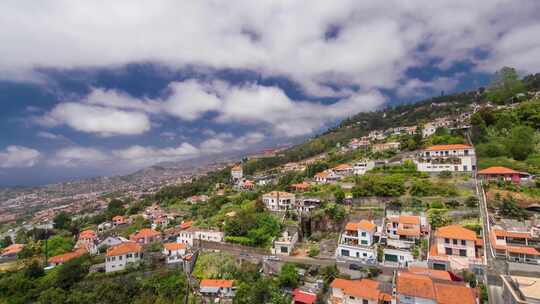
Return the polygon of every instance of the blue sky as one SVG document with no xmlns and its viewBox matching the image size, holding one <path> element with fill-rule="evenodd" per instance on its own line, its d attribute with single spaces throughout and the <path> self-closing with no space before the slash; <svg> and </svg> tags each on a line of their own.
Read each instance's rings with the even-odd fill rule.
<svg viewBox="0 0 540 304">
<path fill-rule="evenodd" d="M 498 1 L 408 2 L 350 1 L 269 2 L 237 1 L 233 3 L 210 1 L 154 1 L 147 3 L 129 1 L 74 3 L 67 1 L 3 1 L 0 6 L 5 15 L 0 21 L 0 142 L 0 185 L 33 185 L 99 175 L 123 174 L 163 161 L 179 161 L 269 147 L 277 144 L 298 142 L 357 112 L 374 110 L 389 104 L 415 101 L 444 92 L 449 93 L 488 85 L 491 73 L 503 66 L 513 66 L 522 74 L 540 71 L 540 42 L 534 38 L 540 31 L 540 4 L 536 1 Z"/>
</svg>

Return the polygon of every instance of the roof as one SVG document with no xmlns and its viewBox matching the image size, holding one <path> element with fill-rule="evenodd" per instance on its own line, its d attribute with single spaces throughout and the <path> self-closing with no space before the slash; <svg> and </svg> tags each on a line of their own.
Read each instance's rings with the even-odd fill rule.
<svg viewBox="0 0 540 304">
<path fill-rule="evenodd" d="M 280 191 L 271 191 L 271 192 L 264 194 L 264 196 L 268 196 L 277 197 L 279 195 L 281 197 L 293 197 L 294 195 L 294 194 L 286 192 Z"/>
<path fill-rule="evenodd" d="M 524 295 L 526 298 L 533 299 L 540 299 L 540 278 L 533 277 L 517 276 L 510 276 L 512 282 L 516 284 L 518 288 L 520 293 Z M 507 280 L 506 279 L 503 275 L 503 279 Z"/>
<path fill-rule="evenodd" d="M 531 255 L 540 256 L 540 252 L 535 248 L 531 247 L 519 246 L 507 246 L 507 248 L 508 252 L 513 253 Z"/>
<path fill-rule="evenodd" d="M 464 284 L 459 284 L 452 282 L 444 282 L 449 280 L 440 271 L 428 270 L 428 273 L 423 274 L 419 273 L 420 269 L 413 268 L 412 271 L 417 273 L 412 273 L 410 268 L 408 272 L 399 272 L 396 283 L 397 293 L 414 297 L 435 300 L 440 304 L 472 304 L 476 303 L 476 295 L 474 290 L 465 286 Z M 441 279 L 446 281 L 440 281 Z"/>
<path fill-rule="evenodd" d="M 411 266 L 408 270 L 412 273 L 417 274 L 421 274 L 426 275 L 432 278 L 443 280 L 445 280 L 452 281 L 452 277 L 448 271 L 438 270 L 427 268 Z"/>
<path fill-rule="evenodd" d="M 357 231 L 358 230 L 370 231 L 375 230 L 376 226 L 375 224 L 369 221 L 365 220 L 361 220 L 360 222 L 350 222 L 346 224 L 345 230 Z"/>
<path fill-rule="evenodd" d="M 340 164 L 338 165 L 332 169 L 336 170 L 349 170 L 353 168 L 348 164 Z"/>
<path fill-rule="evenodd" d="M 310 187 L 310 184 L 306 182 L 304 182 L 300 183 L 292 184 L 291 186 L 295 188 L 303 188 L 305 189 Z"/>
<path fill-rule="evenodd" d="M 297 288 L 293 290 L 293 297 L 294 303 L 313 304 L 316 302 L 317 296 L 316 294 L 308 292 L 303 291 Z"/>
<path fill-rule="evenodd" d="M 329 173 L 327 171 L 323 171 L 323 172 L 316 173 L 315 176 L 316 177 L 325 178 L 329 176 Z"/>
<path fill-rule="evenodd" d="M 232 171 L 241 171 L 242 169 L 243 168 L 239 165 L 236 165 L 232 167 L 231 170 Z"/>
<path fill-rule="evenodd" d="M 420 228 L 416 226 L 410 227 L 403 227 L 403 225 L 399 225 L 397 230 L 397 234 L 399 235 L 406 236 L 419 236 L 421 235 Z"/>
<path fill-rule="evenodd" d="M 420 219 L 420 217 L 418 216 L 400 215 L 399 218 L 399 223 L 408 224 L 420 225 L 421 224 Z"/>
<path fill-rule="evenodd" d="M 482 175 L 483 174 L 519 174 L 519 172 L 509 168 L 500 166 L 495 166 L 491 167 L 478 171 L 478 174 Z"/>
<path fill-rule="evenodd" d="M 200 287 L 231 287 L 234 285 L 234 281 L 232 280 L 209 279 L 203 279 L 200 283 Z"/>
<path fill-rule="evenodd" d="M 337 278 L 329 285 L 333 288 L 341 289 L 344 294 L 357 297 L 378 301 L 381 296 L 381 292 L 379 289 L 379 282 L 367 279 L 357 280 L 349 280 Z"/>
<path fill-rule="evenodd" d="M 115 221 L 124 221 L 124 217 L 120 215 L 117 215 L 113 217 L 112 220 Z"/>
<path fill-rule="evenodd" d="M 193 224 L 195 222 L 191 221 L 184 221 L 186 222 L 182 222 L 180 225 L 180 229 L 186 229 L 190 228 Z"/>
<path fill-rule="evenodd" d="M 426 151 L 432 151 L 451 150 L 458 150 L 471 149 L 472 147 L 473 146 L 462 144 L 450 144 L 448 145 L 435 145 L 427 148 Z"/>
<path fill-rule="evenodd" d="M 10 255 L 17 254 L 24 248 L 24 244 L 12 244 L 2 250 L 1 255 Z"/>
<path fill-rule="evenodd" d="M 476 232 L 473 231 L 469 229 L 465 228 L 460 225 L 451 225 L 447 226 L 441 227 L 436 230 L 435 235 L 437 237 L 449 238 L 453 239 L 466 240 L 470 240 L 474 241 L 477 239 Z"/>
<path fill-rule="evenodd" d="M 123 255 L 128 253 L 137 252 L 141 252 L 142 250 L 142 246 L 135 242 L 126 242 L 116 245 L 113 246 L 108 249 L 106 255 L 109 256 L 116 256 Z"/>
<path fill-rule="evenodd" d="M 130 235 L 130 238 L 143 238 L 156 236 L 161 234 L 157 231 L 152 229 L 146 228 L 141 229 L 141 230 Z"/>
<path fill-rule="evenodd" d="M 49 263 L 60 264 L 81 256 L 86 253 L 86 249 L 81 248 L 74 251 L 51 257 L 48 260 Z"/>
<path fill-rule="evenodd" d="M 79 233 L 79 239 L 90 238 L 96 238 L 96 233 L 92 230 L 85 230 Z"/>
<path fill-rule="evenodd" d="M 164 243 L 163 246 L 166 249 L 172 251 L 184 249 L 186 249 L 187 245 L 183 243 L 179 243 L 174 242 L 170 243 Z"/>
<path fill-rule="evenodd" d="M 531 234 L 528 232 L 516 232 L 508 231 L 501 229 L 494 229 L 492 230 L 495 236 L 509 237 L 514 238 L 532 238 Z"/>
</svg>

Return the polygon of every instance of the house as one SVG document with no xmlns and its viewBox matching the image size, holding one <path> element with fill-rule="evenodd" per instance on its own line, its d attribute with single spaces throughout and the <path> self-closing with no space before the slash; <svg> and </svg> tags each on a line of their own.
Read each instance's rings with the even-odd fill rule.
<svg viewBox="0 0 540 304">
<path fill-rule="evenodd" d="M 540 303 L 540 278 L 536 277 L 532 277 L 511 275 L 500 275 L 503 283 L 502 290 L 502 302 L 505 303 L 517 304 Z"/>
<path fill-rule="evenodd" d="M 112 222 L 103 222 L 98 225 L 97 228 L 98 233 L 102 233 L 111 229 L 114 227 Z"/>
<path fill-rule="evenodd" d="M 331 170 L 341 177 L 351 175 L 353 172 L 353 168 L 351 165 L 347 164 L 340 164 Z"/>
<path fill-rule="evenodd" d="M 243 172 L 242 167 L 241 165 L 236 165 L 231 168 L 231 176 L 232 180 L 236 182 L 237 181 L 241 180 L 243 176 Z"/>
<path fill-rule="evenodd" d="M 350 222 L 346 224 L 345 230 L 340 237 L 339 243 L 336 252 L 336 256 L 339 257 L 351 259 L 356 259 L 366 261 L 375 261 L 377 256 L 374 244 L 374 237 L 377 226 L 371 222 L 366 220 L 362 220 L 359 222 Z"/>
<path fill-rule="evenodd" d="M 349 148 L 353 150 L 355 150 L 361 148 L 368 148 L 370 144 L 370 142 L 369 138 L 364 136 L 365 137 L 359 138 L 361 139 L 355 138 L 351 139 L 351 140 L 349 143 Z"/>
<path fill-rule="evenodd" d="M 430 136 L 434 134 L 435 134 L 437 127 L 434 123 L 427 123 L 423 126 L 422 133 L 422 137 L 425 138 Z"/>
<path fill-rule="evenodd" d="M 199 291 L 202 296 L 207 297 L 224 299 L 225 298 L 233 298 L 235 293 L 235 288 L 233 280 L 225 280 L 207 279 L 203 279 L 199 285 Z"/>
<path fill-rule="evenodd" d="M 306 167 L 304 164 L 296 163 L 288 162 L 290 163 L 286 163 L 283 167 L 283 172 L 298 171 L 303 171 L 307 168 Z"/>
<path fill-rule="evenodd" d="M 130 241 L 133 241 L 140 244 L 146 245 L 151 243 L 157 241 L 161 240 L 161 235 L 159 232 L 152 229 L 146 228 L 144 228 L 134 233 L 129 236 Z"/>
<path fill-rule="evenodd" d="M 244 179 L 239 185 L 240 189 L 245 190 L 253 190 L 255 186 L 254 182 L 250 180 L 246 179 Z"/>
<path fill-rule="evenodd" d="M 143 256 L 142 249 L 141 245 L 133 241 L 129 241 L 111 247 L 107 249 L 106 258 L 105 264 L 106 272 L 111 272 L 115 271 L 124 270 L 129 263 L 135 263 L 141 260 Z"/>
<path fill-rule="evenodd" d="M 340 179 L 341 177 L 333 171 L 331 170 L 326 170 L 315 174 L 314 179 L 316 183 L 320 184 L 324 184 L 334 182 Z"/>
<path fill-rule="evenodd" d="M 515 184 L 519 184 L 521 180 L 521 175 L 525 176 L 529 174 L 521 173 L 512 169 L 500 166 L 494 166 L 481 170 L 477 172 L 477 176 L 483 180 L 487 182 L 494 181 L 507 181 L 511 182 Z"/>
<path fill-rule="evenodd" d="M 196 195 L 189 197 L 187 200 L 189 203 L 194 204 L 200 203 L 208 201 L 209 197 L 206 195 Z"/>
<path fill-rule="evenodd" d="M 389 143 L 384 143 L 376 144 L 372 145 L 372 151 L 375 152 L 381 152 L 389 150 L 399 150 L 400 146 L 400 143 L 398 142 L 387 142 Z"/>
<path fill-rule="evenodd" d="M 333 304 L 389 304 L 392 300 L 392 289 L 390 284 L 386 284 L 373 280 L 368 279 L 356 280 L 351 280 L 335 278 L 330 285 L 331 293 L 328 303 Z"/>
<path fill-rule="evenodd" d="M 400 249 L 385 247 L 383 250 L 383 258 L 382 262 L 384 266 L 393 267 L 398 267 L 400 268 L 407 267 L 416 260 L 413 254 L 410 250 Z"/>
<path fill-rule="evenodd" d="M 308 213 L 308 214 L 314 209 L 318 208 L 321 204 L 321 200 L 317 198 L 300 198 L 296 200 L 296 202 L 295 207 L 297 212 L 301 214 L 302 213 Z"/>
<path fill-rule="evenodd" d="M 95 232 L 91 230 L 85 230 L 80 233 L 77 241 L 74 247 L 75 249 L 84 248 L 88 253 L 92 254 L 96 254 L 98 250 L 97 243 L 97 236 Z"/>
<path fill-rule="evenodd" d="M 463 172 L 474 172 L 476 169 L 476 161 L 475 152 L 472 146 L 463 144 L 453 144 L 449 145 L 435 145 L 423 150 L 417 157 L 415 161 L 418 171 L 425 172 L 440 172 L 444 171 Z"/>
<path fill-rule="evenodd" d="M 129 240 L 123 237 L 119 236 L 108 236 L 99 243 L 98 244 L 98 248 L 106 248 L 117 245 L 121 243 L 129 241 Z"/>
<path fill-rule="evenodd" d="M 369 135 L 368 133 L 368 138 L 371 140 L 382 140 L 386 138 L 386 136 L 382 130 L 372 130 L 374 131 L 370 131 Z"/>
<path fill-rule="evenodd" d="M 189 246 L 189 247 L 193 247 L 194 241 L 198 240 L 210 242 L 222 242 L 224 237 L 223 232 L 216 230 L 196 228 L 197 227 L 192 227 L 181 231 L 177 238 L 177 242 L 185 244 Z"/>
<path fill-rule="evenodd" d="M 151 229 L 155 230 L 159 228 L 162 229 L 168 228 L 167 227 L 169 223 L 169 218 L 166 216 L 165 215 L 158 217 L 154 218 L 151 225 Z"/>
<path fill-rule="evenodd" d="M 363 161 L 359 161 L 353 164 L 353 173 L 356 175 L 363 175 L 368 171 L 374 168 L 375 166 L 375 162 L 373 161 L 365 160 L 361 160 Z"/>
<path fill-rule="evenodd" d="M 126 219 L 122 216 L 121 215 L 117 215 L 112 218 L 112 222 L 114 227 L 125 224 L 127 223 Z"/>
<path fill-rule="evenodd" d="M 268 210 L 273 211 L 285 211 L 291 209 L 295 200 L 295 195 L 291 193 L 278 191 L 274 191 L 267 193 L 262 196 L 262 200 Z"/>
<path fill-rule="evenodd" d="M 315 303 L 317 299 L 317 295 L 314 293 L 301 290 L 297 288 L 295 289 L 294 289 L 292 293 L 293 297 L 293 304 L 313 304 Z"/>
<path fill-rule="evenodd" d="M 427 232 L 427 220 L 423 215 L 422 217 L 414 215 L 405 215 L 393 216 L 391 215 L 386 217 L 385 226 L 385 234 L 388 240 L 386 244 L 398 248 L 409 248 L 420 240 L 424 233 Z"/>
<path fill-rule="evenodd" d="M 291 187 L 293 191 L 300 192 L 304 192 L 309 191 L 310 187 L 310 184 L 304 181 L 305 182 L 293 184 L 292 183 Z"/>
<path fill-rule="evenodd" d="M 85 230 L 81 232 L 80 231 L 78 239 L 85 242 L 94 242 L 97 240 L 97 236 L 95 232 L 92 230 Z"/>
<path fill-rule="evenodd" d="M 12 244 L 8 246 L 1 251 L 0 257 L 6 259 L 12 258 L 16 258 L 19 252 L 21 252 L 24 247 L 24 244 Z"/>
<path fill-rule="evenodd" d="M 293 226 L 289 226 L 284 229 L 281 236 L 273 240 L 272 245 L 272 254 L 285 255 L 291 255 L 298 240 L 298 228 Z"/>
<path fill-rule="evenodd" d="M 532 229 L 529 231 L 525 231 L 522 229 L 505 229 L 499 226 L 495 226 L 491 228 L 490 239 L 491 245 L 497 257 L 505 258 L 509 261 L 520 263 L 540 264 L 540 252 L 537 248 L 540 244 L 540 236 L 533 232 Z"/>
<path fill-rule="evenodd" d="M 74 251 L 70 252 L 69 252 L 51 257 L 48 260 L 48 265 L 51 266 L 57 266 L 62 264 L 68 261 L 79 257 L 85 254 L 86 250 L 84 248 L 80 248 Z"/>
<path fill-rule="evenodd" d="M 183 243 L 171 242 L 173 243 L 164 243 L 163 245 L 163 249 L 162 253 L 166 256 L 166 261 L 168 264 L 173 263 L 183 262 L 183 257 L 186 253 L 187 245 Z"/>
<path fill-rule="evenodd" d="M 477 294 L 475 290 L 466 286 L 465 283 L 460 283 L 452 281 L 446 276 L 439 273 L 426 271 L 421 273 L 418 269 L 414 271 L 398 271 L 395 277 L 395 295 L 397 303 L 402 303 L 413 304 L 417 303 L 434 304 L 438 303 L 445 304 L 477 304 Z"/>
<path fill-rule="evenodd" d="M 483 265 L 483 258 L 478 247 L 481 243 L 481 240 L 477 238 L 476 232 L 465 228 L 460 225 L 450 225 L 439 228 L 435 231 L 428 257 L 428 263 L 431 268 L 441 270 L 453 270 L 457 271 L 465 269 L 472 269 L 477 265 Z"/>
</svg>

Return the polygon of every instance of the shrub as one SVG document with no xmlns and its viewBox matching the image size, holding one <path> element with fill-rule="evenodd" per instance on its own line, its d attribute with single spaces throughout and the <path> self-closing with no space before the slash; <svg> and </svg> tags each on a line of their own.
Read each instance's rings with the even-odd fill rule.
<svg viewBox="0 0 540 304">
<path fill-rule="evenodd" d="M 308 255 L 311 257 L 315 257 L 316 256 L 320 253 L 320 249 L 318 245 L 314 244 L 315 245 L 311 245 L 309 249 Z"/>
<path fill-rule="evenodd" d="M 439 177 L 442 178 L 450 178 L 452 177 L 452 173 L 449 171 L 443 171 L 439 173 Z"/>
</svg>

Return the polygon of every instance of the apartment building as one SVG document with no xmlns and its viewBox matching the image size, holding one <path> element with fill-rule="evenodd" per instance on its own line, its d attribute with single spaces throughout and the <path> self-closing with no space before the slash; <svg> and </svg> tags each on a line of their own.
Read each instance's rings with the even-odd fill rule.
<svg viewBox="0 0 540 304">
<path fill-rule="evenodd" d="M 536 231 L 530 230 L 508 228 L 506 229 L 500 226 L 495 226 L 491 229 L 490 236 L 490 241 L 496 256 L 507 259 L 509 261 L 520 263 L 536 264 L 540 264 L 540 251 L 537 249 L 540 244 L 540 236 Z"/>
<path fill-rule="evenodd" d="M 216 230 L 198 228 L 194 227 L 189 228 L 181 231 L 180 232 L 177 238 L 177 242 L 185 244 L 189 246 L 189 247 L 193 247 L 194 241 L 198 240 L 212 242 L 222 242 L 224 237 L 224 233 L 220 231 Z"/>
<path fill-rule="evenodd" d="M 362 220 L 359 222 L 350 222 L 346 224 L 345 231 L 341 234 L 336 254 L 335 256 L 350 259 L 355 259 L 365 261 L 375 261 L 377 256 L 376 252 L 376 248 L 374 244 L 374 234 L 375 236 L 377 226 L 371 222 L 366 220 Z"/>
<path fill-rule="evenodd" d="M 292 208 L 295 201 L 295 195 L 291 193 L 279 191 L 273 191 L 268 193 L 267 193 L 262 196 L 262 200 L 267 209 L 271 211 L 279 212 L 283 212 Z"/>
<path fill-rule="evenodd" d="M 476 160 L 474 148 L 472 146 L 463 144 L 452 144 L 450 145 L 435 145 L 421 151 L 415 160 L 418 171 L 425 172 L 440 172 L 444 171 L 459 172 L 472 172 L 476 171 Z"/>
</svg>

